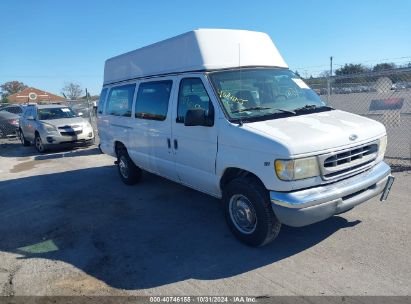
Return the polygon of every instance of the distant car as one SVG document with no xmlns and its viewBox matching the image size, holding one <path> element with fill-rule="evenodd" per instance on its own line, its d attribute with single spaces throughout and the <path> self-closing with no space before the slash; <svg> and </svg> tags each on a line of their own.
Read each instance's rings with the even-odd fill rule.
<svg viewBox="0 0 411 304">
<path fill-rule="evenodd" d="M 408 83 L 404 82 L 396 82 L 398 83 L 394 83 L 391 88 L 393 90 L 405 90 L 409 87 L 410 87 Z"/>
<path fill-rule="evenodd" d="M 19 116 L 16 114 L 11 113 L 4 111 L 0 111 L 0 138 L 4 138 L 12 136 L 16 136 L 19 124 Z"/>
<path fill-rule="evenodd" d="M 33 106 L 28 106 L 20 120 L 18 132 L 23 145 L 27 146 L 34 142 L 36 148 L 41 154 L 51 147 L 65 144 L 90 143 L 94 143 L 94 132 L 92 127 L 86 119 L 77 116 L 70 107 L 59 105 L 35 105 Z"/>
<path fill-rule="evenodd" d="M 19 115 L 20 116 L 22 115 L 26 106 L 24 105 L 8 105 L 1 108 L 0 107 L 0 112 L 7 112 Z"/>
<path fill-rule="evenodd" d="M 85 117 L 90 117 L 91 112 L 89 106 L 85 103 L 78 103 L 70 106 L 70 108 L 74 111 L 77 116 Z M 90 104 L 90 107 L 92 107 L 92 104 Z"/>
</svg>

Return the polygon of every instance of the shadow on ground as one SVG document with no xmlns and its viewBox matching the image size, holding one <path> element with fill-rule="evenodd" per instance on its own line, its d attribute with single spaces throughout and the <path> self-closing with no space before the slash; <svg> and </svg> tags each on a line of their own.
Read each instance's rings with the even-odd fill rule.
<svg viewBox="0 0 411 304">
<path fill-rule="evenodd" d="M 1 202 L 0 215 L 0 250 L 22 254 L 21 259 L 40 258 L 63 261 L 69 263 L 113 287 L 125 289 L 149 288 L 193 278 L 207 280 L 231 277 L 278 261 L 294 255 L 317 244 L 338 230 L 354 226 L 360 222 L 347 222 L 344 218 L 336 216 L 321 223 L 298 229 L 284 226 L 277 240 L 264 248 L 250 248 L 241 244 L 233 237 L 224 221 L 220 201 L 150 174 L 145 174 L 142 183 L 128 188 L 120 182 L 114 166 L 108 166 L 18 179 L 0 183 Z"/>
</svg>

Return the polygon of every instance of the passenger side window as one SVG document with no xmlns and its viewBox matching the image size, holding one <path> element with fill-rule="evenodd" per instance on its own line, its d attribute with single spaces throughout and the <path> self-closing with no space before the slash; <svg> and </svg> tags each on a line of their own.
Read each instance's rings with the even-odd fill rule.
<svg viewBox="0 0 411 304">
<path fill-rule="evenodd" d="M 131 84 L 129 85 L 125 85 L 112 88 L 110 91 L 106 106 L 106 114 L 118 116 L 131 117 L 132 109 L 133 98 L 135 89 L 135 84 Z"/>
<path fill-rule="evenodd" d="M 135 109 L 135 117 L 145 119 L 162 121 L 166 119 L 168 110 L 169 99 L 172 86 L 172 82 L 172 80 L 160 81 L 140 83 L 138 91 Z"/>
<path fill-rule="evenodd" d="M 191 109 L 205 109 L 207 119 L 210 121 L 210 126 L 213 125 L 214 119 L 214 109 L 209 97 L 203 84 L 200 78 L 186 78 L 181 80 L 180 85 L 178 100 L 177 112 L 177 116 L 176 123 L 184 123 L 186 112 Z"/>
<path fill-rule="evenodd" d="M 100 96 L 98 104 L 98 113 L 101 114 L 103 113 L 104 102 L 106 98 L 107 92 L 108 89 L 106 88 L 102 90 Z"/>
</svg>

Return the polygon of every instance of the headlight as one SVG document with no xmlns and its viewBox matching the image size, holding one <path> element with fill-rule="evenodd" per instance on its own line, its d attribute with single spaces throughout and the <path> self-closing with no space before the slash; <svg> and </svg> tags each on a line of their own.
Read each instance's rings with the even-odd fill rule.
<svg viewBox="0 0 411 304">
<path fill-rule="evenodd" d="M 317 158 L 315 157 L 304 158 L 291 160 L 275 160 L 275 170 L 278 177 L 282 180 L 286 180 L 286 181 L 303 179 L 320 175 Z"/>
<path fill-rule="evenodd" d="M 387 145 L 387 135 L 386 135 L 381 138 L 380 138 L 379 142 L 378 155 L 377 160 L 379 161 L 383 159 L 386 151 Z"/>
<path fill-rule="evenodd" d="M 57 131 L 57 130 L 56 126 L 46 123 L 43 123 L 43 126 L 46 131 L 50 132 Z"/>
</svg>

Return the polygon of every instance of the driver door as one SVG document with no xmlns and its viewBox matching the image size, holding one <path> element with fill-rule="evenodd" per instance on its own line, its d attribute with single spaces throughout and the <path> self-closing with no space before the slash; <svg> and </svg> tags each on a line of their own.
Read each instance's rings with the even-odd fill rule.
<svg viewBox="0 0 411 304">
<path fill-rule="evenodd" d="M 215 106 L 205 85 L 207 81 L 203 75 L 197 75 L 190 77 L 180 77 L 178 90 L 172 123 L 172 144 L 175 161 L 176 170 L 179 178 L 182 183 L 191 187 L 210 194 L 217 194 L 219 190 L 216 176 L 217 138 L 218 134 L 217 119 L 215 119 Z M 200 108 L 204 109 L 209 118 L 213 120 L 213 125 L 209 126 L 185 126 L 184 121 L 187 110 Z"/>
</svg>

